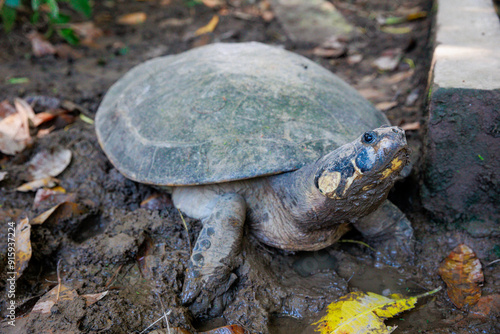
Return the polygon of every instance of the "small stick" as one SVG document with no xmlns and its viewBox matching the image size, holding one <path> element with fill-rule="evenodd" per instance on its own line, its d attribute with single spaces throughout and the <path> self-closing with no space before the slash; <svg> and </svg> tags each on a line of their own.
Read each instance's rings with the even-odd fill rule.
<svg viewBox="0 0 500 334">
<path fill-rule="evenodd" d="M 190 240 L 189 231 L 187 225 L 187 223 L 186 223 L 184 218 L 180 210 L 178 209 L 177 209 L 178 211 L 185 228 L 185 229 L 187 233 L 187 239 L 188 243 L 190 253 L 191 251 L 191 244 Z"/>
<path fill-rule="evenodd" d="M 56 298 L 56 304 L 58 303 L 61 287 L 60 267 L 60 265 L 61 259 L 59 259 L 57 265 L 57 274 L 58 286 Z"/>
</svg>

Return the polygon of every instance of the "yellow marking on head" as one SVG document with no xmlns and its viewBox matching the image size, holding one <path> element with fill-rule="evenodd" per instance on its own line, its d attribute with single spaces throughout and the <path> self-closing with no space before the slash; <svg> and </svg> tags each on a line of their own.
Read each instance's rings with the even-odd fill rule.
<svg viewBox="0 0 500 334">
<path fill-rule="evenodd" d="M 340 183 L 341 179 L 341 173 L 334 171 L 336 172 L 330 172 L 326 171 L 324 172 L 323 172 L 318 180 L 318 186 L 320 191 L 327 196 L 331 198 L 332 198 L 336 197 L 334 193 Z"/>
<path fill-rule="evenodd" d="M 363 174 L 359 168 L 357 166 L 354 159 L 353 160 L 352 158 L 351 163 L 355 170 L 352 176 L 348 178 L 347 178 L 343 193 L 343 195 L 345 195 L 347 191 L 355 180 L 362 176 Z"/>
<path fill-rule="evenodd" d="M 401 169 L 403 164 L 403 160 L 399 159 L 399 157 L 397 157 L 391 161 L 391 166 L 382 172 L 382 179 L 384 179 L 388 177 L 392 173 Z"/>
</svg>

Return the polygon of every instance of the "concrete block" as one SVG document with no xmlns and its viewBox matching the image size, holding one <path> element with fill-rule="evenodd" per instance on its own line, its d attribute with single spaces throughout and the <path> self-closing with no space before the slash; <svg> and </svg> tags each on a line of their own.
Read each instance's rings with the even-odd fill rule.
<svg viewBox="0 0 500 334">
<path fill-rule="evenodd" d="M 434 217 L 444 222 L 451 223 L 477 221 L 500 222 L 500 21 L 494 10 L 492 0 L 439 0 L 436 27 L 436 44 L 429 88 L 429 116 L 424 147 L 423 181 L 421 194 L 424 207 L 433 213 Z"/>
</svg>

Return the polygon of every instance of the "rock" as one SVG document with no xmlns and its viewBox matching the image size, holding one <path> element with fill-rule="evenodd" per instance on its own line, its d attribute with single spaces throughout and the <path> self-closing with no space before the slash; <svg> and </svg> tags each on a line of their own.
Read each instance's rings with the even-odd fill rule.
<svg viewBox="0 0 500 334">
<path fill-rule="evenodd" d="M 296 42 L 309 43 L 319 45 L 332 36 L 348 36 L 354 29 L 354 28 L 331 3 L 323 0 L 270 0 L 271 4 L 277 18 L 291 39 Z"/>
<path fill-rule="evenodd" d="M 433 70 L 429 96 L 429 114 L 427 134 L 425 139 L 423 185 L 421 192 L 423 205 L 439 220 L 450 223 L 469 222 L 475 220 L 500 221 L 500 122 L 500 60 L 497 56 L 500 52 L 500 23 L 490 0 L 440 0 L 438 7 L 436 45 Z M 456 24 L 459 22 L 468 22 L 468 24 Z"/>
</svg>

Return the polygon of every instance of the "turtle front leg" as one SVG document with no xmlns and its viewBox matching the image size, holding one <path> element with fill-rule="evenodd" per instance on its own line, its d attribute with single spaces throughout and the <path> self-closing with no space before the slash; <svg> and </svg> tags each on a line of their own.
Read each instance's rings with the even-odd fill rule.
<svg viewBox="0 0 500 334">
<path fill-rule="evenodd" d="M 246 213 L 246 203 L 242 196 L 232 193 L 219 196 L 217 202 L 208 218 L 202 219 L 203 227 L 199 235 L 189 262 L 181 296 L 182 304 L 192 304 L 190 308 L 195 313 L 202 313 L 209 309 L 215 315 L 224 306 L 221 297 L 227 291 L 237 278 L 232 271 L 237 265 L 237 261 L 241 248 L 243 229 Z"/>
<path fill-rule="evenodd" d="M 414 244 L 413 229 L 410 222 L 402 211 L 389 201 L 387 199 L 378 209 L 354 223 L 355 228 L 361 232 L 366 237 L 374 242 L 378 253 L 383 253 L 378 255 L 387 255 L 394 266 L 398 263 L 414 256 Z"/>
</svg>

